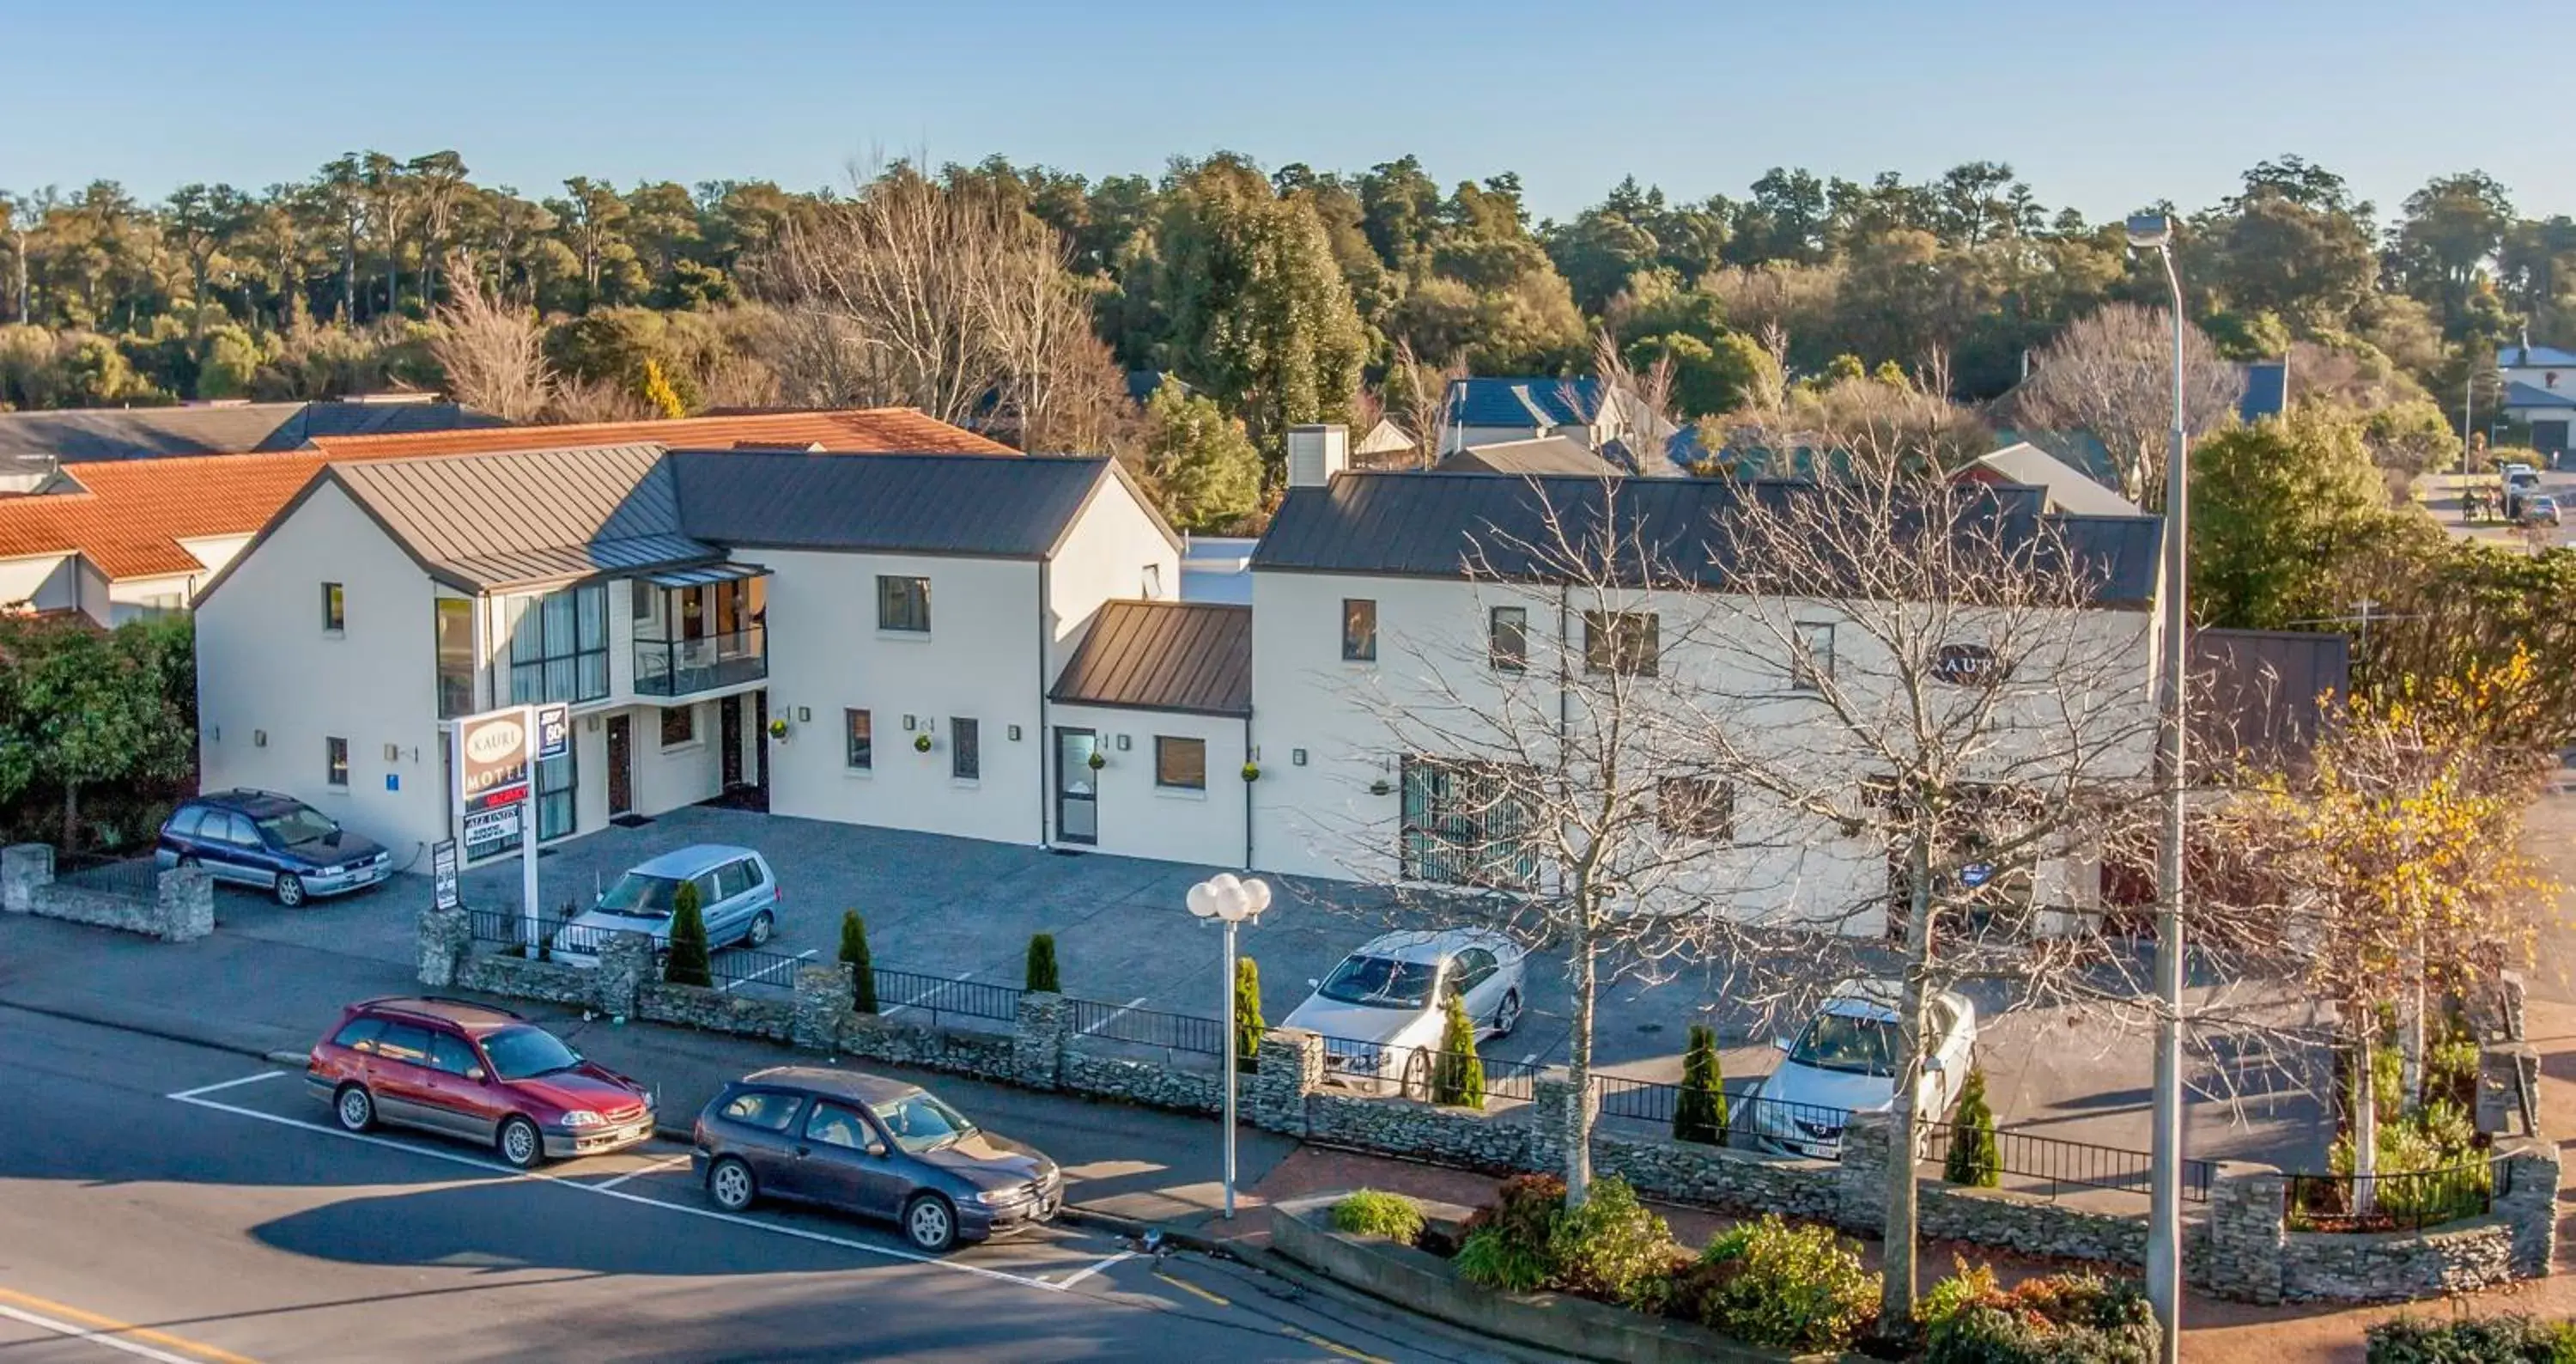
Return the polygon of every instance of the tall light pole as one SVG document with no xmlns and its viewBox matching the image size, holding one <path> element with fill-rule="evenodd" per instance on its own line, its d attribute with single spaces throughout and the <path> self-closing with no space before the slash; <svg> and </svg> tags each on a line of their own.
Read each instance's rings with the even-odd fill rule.
<svg viewBox="0 0 2576 1364">
<path fill-rule="evenodd" d="M 2179 1361 L 2181 1280 L 2180 1209 L 2182 1159 L 2181 1022 L 2184 947 L 2182 929 L 2187 630 L 2188 502 L 2183 296 L 2172 254 L 2172 224 L 2164 214 L 2141 214 L 2127 220 L 2127 238 L 2133 250 L 2154 250 L 2161 258 L 2171 291 L 2173 330 L 2172 418 L 2164 514 L 2161 595 L 2161 640 L 2157 655 L 2158 744 L 2157 765 L 2163 820 L 2157 865 L 2158 923 L 2154 968 L 2158 1005 L 2154 1060 L 2150 1223 L 2145 1267 L 2149 1295 L 2161 1329 L 2161 1360 L 2168 1364 Z"/>
<path fill-rule="evenodd" d="M 1256 922 L 1271 900 L 1270 886 L 1258 878 L 1240 879 L 1230 873 L 1222 873 L 1189 889 L 1185 900 L 1190 913 L 1203 921 L 1213 920 L 1222 924 L 1224 932 L 1223 970 L 1226 1005 L 1224 1016 L 1224 1102 L 1222 1140 L 1223 1215 L 1229 1220 L 1235 1216 L 1237 1064 L 1236 1009 L 1236 929 L 1244 921 Z"/>
</svg>

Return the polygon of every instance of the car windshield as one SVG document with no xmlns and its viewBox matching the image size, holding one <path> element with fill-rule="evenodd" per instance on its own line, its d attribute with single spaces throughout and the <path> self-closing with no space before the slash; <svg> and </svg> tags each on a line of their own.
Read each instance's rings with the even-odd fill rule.
<svg viewBox="0 0 2576 1364">
<path fill-rule="evenodd" d="M 939 1149 L 955 1143 L 976 1130 L 974 1124 L 942 1101 L 927 1093 L 916 1093 L 890 1103 L 871 1106 L 871 1112 L 897 1143 L 906 1151 L 917 1153 Z"/>
<path fill-rule="evenodd" d="M 1894 1074 L 1895 1032 L 1893 1026 L 1875 1019 L 1827 1013 L 1813 1020 L 1790 1052 L 1789 1061 L 1815 1069 L 1875 1076 L 1890 1076 Z"/>
<path fill-rule="evenodd" d="M 680 880 L 628 871 L 601 898 L 597 907 L 604 913 L 634 918 L 666 918 L 672 915 Z"/>
<path fill-rule="evenodd" d="M 514 1026 L 498 1030 L 482 1038 L 482 1045 L 497 1078 L 504 1080 L 521 1080 L 572 1068 L 581 1062 L 580 1056 L 552 1034 L 533 1026 Z"/>
<path fill-rule="evenodd" d="M 1345 959 L 1319 989 L 1322 997 L 1337 1002 L 1384 1008 L 1419 1009 L 1428 1002 L 1436 975 L 1435 964 L 1354 955 Z"/>
<path fill-rule="evenodd" d="M 339 826 L 310 807 L 298 807 L 286 813 L 257 820 L 257 828 L 278 846 L 289 846 L 321 840 L 337 832 Z"/>
</svg>

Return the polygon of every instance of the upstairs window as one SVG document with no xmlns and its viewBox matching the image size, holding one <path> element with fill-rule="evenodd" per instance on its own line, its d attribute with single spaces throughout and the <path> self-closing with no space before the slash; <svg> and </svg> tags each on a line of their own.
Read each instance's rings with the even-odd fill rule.
<svg viewBox="0 0 2576 1364">
<path fill-rule="evenodd" d="M 1528 661 L 1528 629 L 1526 608 L 1514 606 L 1492 608 L 1489 617 L 1489 654 L 1492 667 L 1498 672 L 1519 673 L 1526 671 Z"/>
<path fill-rule="evenodd" d="M 513 704 L 594 701 L 608 695 L 607 587 L 602 583 L 503 599 L 503 632 L 509 640 L 510 698 Z"/>
<path fill-rule="evenodd" d="M 328 633 L 339 633 L 345 631 L 345 590 L 343 584 L 336 582 L 321 583 L 322 609 L 322 628 Z"/>
<path fill-rule="evenodd" d="M 1377 657 L 1377 603 L 1372 599 L 1344 599 L 1342 606 L 1342 658 L 1346 661 L 1375 661 Z"/>
<path fill-rule="evenodd" d="M 929 583 L 926 577 L 881 575 L 877 577 L 879 630 L 927 634 L 931 628 Z"/>
<path fill-rule="evenodd" d="M 1834 676 L 1834 625 L 1829 622 L 1802 622 L 1795 624 L 1790 684 L 1792 691 L 1820 692 L 1823 683 Z"/>
<path fill-rule="evenodd" d="M 1659 618 L 1652 613 L 1587 611 L 1584 615 L 1586 669 L 1589 673 L 1646 676 L 1657 676 L 1659 665 Z"/>
<path fill-rule="evenodd" d="M 1668 776 L 1657 781 L 1657 817 L 1660 830 L 1667 835 L 1729 842 L 1733 836 L 1735 792 L 1731 784 L 1705 778 Z"/>
</svg>

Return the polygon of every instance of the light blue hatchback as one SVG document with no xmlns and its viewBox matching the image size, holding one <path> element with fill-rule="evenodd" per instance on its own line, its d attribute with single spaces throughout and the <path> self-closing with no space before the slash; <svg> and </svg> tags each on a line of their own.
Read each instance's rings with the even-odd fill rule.
<svg viewBox="0 0 2576 1364">
<path fill-rule="evenodd" d="M 769 864 L 758 851 L 729 845 L 694 845 L 658 856 L 626 872 L 601 895 L 595 907 L 559 929 L 552 944 L 555 958 L 587 964 L 609 933 L 649 932 L 658 953 L 668 949 L 672 918 L 681 885 L 694 884 L 710 947 L 737 944 L 760 948 L 773 936 L 781 893 Z"/>
</svg>

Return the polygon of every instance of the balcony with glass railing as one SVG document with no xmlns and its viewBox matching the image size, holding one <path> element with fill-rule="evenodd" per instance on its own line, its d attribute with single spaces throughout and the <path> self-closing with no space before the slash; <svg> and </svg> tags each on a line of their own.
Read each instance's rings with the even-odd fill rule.
<svg viewBox="0 0 2576 1364">
<path fill-rule="evenodd" d="M 637 639 L 634 643 L 633 691 L 638 695 L 669 698 L 690 696 L 765 679 L 767 672 L 765 627 L 757 624 L 736 631 L 675 640 Z"/>
</svg>

